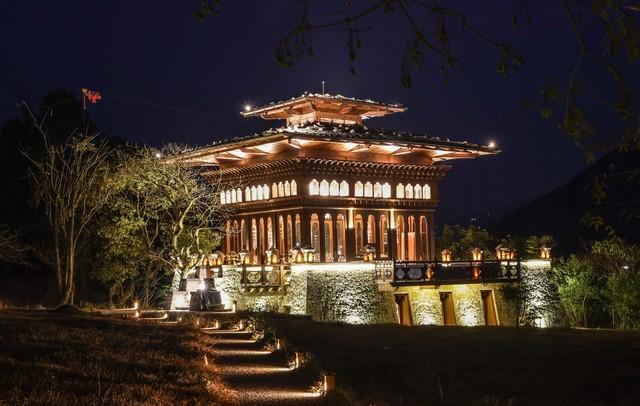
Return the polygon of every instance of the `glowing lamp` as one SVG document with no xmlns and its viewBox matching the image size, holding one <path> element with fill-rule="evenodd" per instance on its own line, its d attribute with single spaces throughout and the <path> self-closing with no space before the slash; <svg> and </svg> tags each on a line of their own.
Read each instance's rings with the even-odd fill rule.
<svg viewBox="0 0 640 406">
<path fill-rule="evenodd" d="M 495 141 L 490 141 L 488 144 L 488 148 L 493 149 L 497 146 L 496 145 Z"/>
<path fill-rule="evenodd" d="M 336 383 L 335 374 L 333 373 L 325 373 L 323 376 L 323 382 L 324 390 L 325 394 L 329 394 L 333 392 L 335 389 L 335 381 Z"/>
<path fill-rule="evenodd" d="M 218 320 L 215 320 L 214 324 L 214 328 L 217 329 L 221 328 L 220 327 L 220 324 Z"/>
<path fill-rule="evenodd" d="M 543 259 L 547 260 L 550 259 L 551 252 L 551 248 L 544 246 L 540 247 L 540 258 Z"/>
<path fill-rule="evenodd" d="M 234 314 L 237 310 L 237 301 L 233 301 L 232 306 L 232 311 Z"/>
<path fill-rule="evenodd" d="M 244 330 L 245 326 L 244 324 L 244 320 L 240 320 L 239 325 L 239 330 Z"/>
<path fill-rule="evenodd" d="M 429 265 L 426 272 L 426 276 L 428 280 L 432 280 L 434 278 L 435 274 L 433 265 Z"/>
<path fill-rule="evenodd" d="M 206 354 L 203 355 L 204 361 L 204 365 L 207 366 L 209 365 L 208 359 Z"/>
<path fill-rule="evenodd" d="M 294 356 L 295 358 L 295 363 L 294 365 L 296 369 L 300 367 L 302 363 L 302 357 L 300 352 L 295 352 Z"/>
<path fill-rule="evenodd" d="M 477 247 L 472 250 L 471 249 L 472 259 L 474 261 L 482 261 L 483 251 Z"/>
<path fill-rule="evenodd" d="M 158 152 L 157 152 L 154 154 L 155 158 L 160 159 L 162 156 L 162 154 Z"/>
<path fill-rule="evenodd" d="M 441 251 L 441 261 L 443 262 L 447 262 L 451 261 L 451 256 L 452 252 L 450 250 L 446 249 L 445 249 Z"/>
<path fill-rule="evenodd" d="M 277 338 L 279 339 L 276 339 L 276 350 L 280 350 L 284 348 L 284 341 L 285 340 Z"/>
<path fill-rule="evenodd" d="M 250 106 L 252 105 L 246 104 L 244 106 L 244 111 L 247 112 L 251 111 L 252 107 Z"/>
<path fill-rule="evenodd" d="M 139 303 L 137 300 L 135 302 L 134 300 L 134 304 L 133 308 L 137 310 L 138 308 L 139 310 Z"/>
<path fill-rule="evenodd" d="M 480 267 L 477 266 L 473 268 L 473 272 L 472 273 L 473 279 L 477 279 L 480 278 L 482 271 Z"/>
</svg>

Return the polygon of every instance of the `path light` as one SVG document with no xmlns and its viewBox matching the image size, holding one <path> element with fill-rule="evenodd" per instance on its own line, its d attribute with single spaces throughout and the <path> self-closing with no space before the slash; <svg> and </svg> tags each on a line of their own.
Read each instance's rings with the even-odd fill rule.
<svg viewBox="0 0 640 406">
<path fill-rule="evenodd" d="M 140 317 L 140 313 L 137 309 L 134 314 L 134 318 L 138 318 Z"/>
<path fill-rule="evenodd" d="M 276 341 L 276 350 L 280 350 L 283 349 L 284 345 L 284 343 L 283 339 L 277 338 Z"/>
<path fill-rule="evenodd" d="M 221 328 L 220 327 L 219 321 L 217 320 L 215 320 L 214 324 L 214 328 L 217 329 Z"/>
<path fill-rule="evenodd" d="M 300 367 L 302 362 L 301 353 L 299 352 L 295 352 L 294 357 L 295 355 L 295 361 L 294 368 L 296 368 L 296 369 Z"/>
<path fill-rule="evenodd" d="M 488 148 L 492 149 L 496 148 L 496 144 L 495 141 L 491 140 L 488 144 Z"/>
<path fill-rule="evenodd" d="M 244 107 L 244 111 L 247 112 L 251 111 L 252 108 L 250 104 L 245 104 Z"/>
<path fill-rule="evenodd" d="M 242 320 L 240 320 L 239 325 L 239 330 L 244 330 L 244 321 Z"/>
<path fill-rule="evenodd" d="M 324 390 L 325 394 L 329 394 L 335 391 L 335 381 L 336 383 L 335 373 L 324 373 L 323 378 Z"/>
<path fill-rule="evenodd" d="M 139 310 L 139 301 L 137 300 L 134 301 L 134 306 L 133 308 L 137 310 L 138 308 Z"/>
</svg>

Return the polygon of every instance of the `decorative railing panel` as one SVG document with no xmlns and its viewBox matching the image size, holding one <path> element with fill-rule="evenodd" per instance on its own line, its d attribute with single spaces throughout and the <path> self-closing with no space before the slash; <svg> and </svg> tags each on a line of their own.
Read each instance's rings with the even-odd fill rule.
<svg viewBox="0 0 640 406">
<path fill-rule="evenodd" d="M 246 290 L 253 290 L 262 288 L 266 288 L 270 290 L 282 290 L 290 284 L 291 274 L 290 266 L 287 264 L 280 264 L 278 265 L 242 265 L 241 285 Z"/>
<path fill-rule="evenodd" d="M 508 282 L 520 280 L 520 261 L 452 261 L 448 262 L 412 261 L 385 261 L 376 266 L 376 277 L 379 282 L 389 282 L 395 285 L 432 285 L 464 283 Z"/>
</svg>

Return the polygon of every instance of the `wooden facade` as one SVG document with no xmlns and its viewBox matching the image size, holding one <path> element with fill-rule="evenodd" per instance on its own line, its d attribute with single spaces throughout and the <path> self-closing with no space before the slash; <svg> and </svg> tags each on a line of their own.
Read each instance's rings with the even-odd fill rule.
<svg viewBox="0 0 640 406">
<path fill-rule="evenodd" d="M 405 107 L 337 96 L 304 94 L 300 97 L 268 105 L 242 113 L 248 117 L 288 120 L 286 126 L 260 134 L 226 141 L 185 154 L 184 159 L 195 165 L 210 166 L 205 176 L 220 186 L 220 202 L 229 212 L 222 248 L 227 263 L 261 264 L 289 262 L 342 262 L 368 260 L 430 261 L 435 260 L 434 219 L 439 197 L 438 184 L 451 166 L 441 163 L 452 159 L 471 158 L 499 152 L 493 147 L 446 140 L 398 132 L 369 129 L 362 124 L 364 119 L 405 111 Z"/>
</svg>

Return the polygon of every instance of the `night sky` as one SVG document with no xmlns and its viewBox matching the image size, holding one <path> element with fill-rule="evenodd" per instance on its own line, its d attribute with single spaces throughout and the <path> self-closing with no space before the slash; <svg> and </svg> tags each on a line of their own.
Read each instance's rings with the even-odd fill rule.
<svg viewBox="0 0 640 406">
<path fill-rule="evenodd" d="M 409 28 L 399 14 L 378 14 L 362 25 L 372 27 L 361 35 L 362 46 L 356 61 L 357 75 L 350 74 L 345 32 L 341 29 L 313 33 L 314 55 L 285 68 L 275 65 L 274 46 L 299 17 L 300 9 L 288 9 L 289 1 L 222 2 L 222 16 L 199 21 L 191 16 L 197 1 L 56 1 L 4 0 L 0 6 L 0 121 L 5 122 L 18 114 L 16 103 L 24 100 L 36 107 L 48 89 L 65 88 L 80 94 L 82 86 L 103 92 L 104 98 L 91 113 L 101 132 L 131 141 L 156 145 L 173 142 L 203 145 L 224 138 L 243 135 L 275 126 L 276 122 L 240 118 L 239 112 L 245 103 L 256 105 L 299 95 L 305 91 L 318 92 L 324 79 L 328 93 L 405 104 L 409 111 L 387 118 L 367 121 L 367 126 L 389 128 L 485 144 L 494 139 L 503 151 L 499 156 L 467 161 L 452 161 L 454 167 L 442 184 L 438 220 L 443 221 L 540 196 L 565 182 L 585 166 L 577 148 L 556 128 L 556 121 L 542 119 L 536 109 L 525 109 L 522 102 L 538 97 L 540 87 L 547 80 L 566 79 L 578 52 L 559 2 L 528 2 L 534 22 L 514 28 L 510 21 L 511 2 L 495 1 L 471 2 L 462 9 L 480 30 L 517 47 L 523 54 L 526 64 L 505 80 L 496 73 L 497 52 L 458 30 L 451 31 L 465 43 L 458 45 L 458 53 L 468 65 L 464 78 L 452 77 L 451 84 L 445 84 L 436 64 L 425 61 L 421 69 L 413 73 L 413 86 L 408 90 L 400 84 L 400 61 Z M 321 2 L 317 12 L 336 11 L 343 2 Z"/>
</svg>

